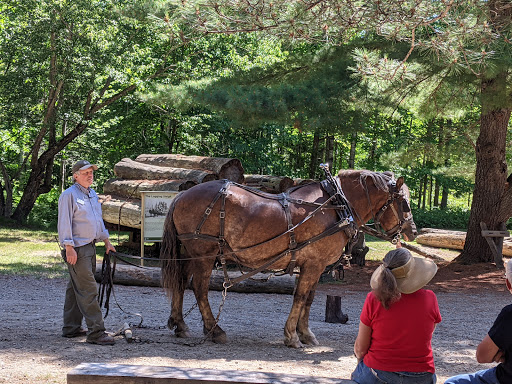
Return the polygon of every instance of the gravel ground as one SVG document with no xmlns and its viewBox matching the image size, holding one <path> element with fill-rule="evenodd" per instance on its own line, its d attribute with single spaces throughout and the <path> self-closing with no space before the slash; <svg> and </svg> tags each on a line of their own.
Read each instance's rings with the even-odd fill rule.
<svg viewBox="0 0 512 384">
<path fill-rule="evenodd" d="M 143 314 L 142 328 L 133 328 L 135 342 L 127 343 L 122 336 L 116 336 L 116 346 L 99 346 L 87 344 L 85 338 L 67 339 L 60 336 L 62 308 L 66 281 L 62 279 L 37 279 L 29 277 L 0 276 L 0 383 L 66 383 L 66 373 L 82 362 L 131 364 L 274 372 L 341 378 L 349 378 L 357 362 L 353 355 L 353 344 L 357 333 L 358 319 L 369 285 L 370 266 L 365 272 L 347 273 L 359 282 L 351 285 L 350 278 L 343 284 L 321 286 L 311 310 L 310 325 L 321 345 L 298 350 L 287 348 L 283 343 L 283 328 L 293 298 L 289 295 L 229 292 L 221 315 L 220 324 L 229 336 L 228 344 L 218 345 L 209 341 L 193 346 L 183 345 L 183 339 L 176 339 L 166 327 L 170 305 L 161 288 L 116 286 L 106 324 L 108 331 L 116 331 L 126 322 L 135 325 L 139 323 L 139 317 L 122 312 L 115 301 L 127 312 Z M 443 320 L 434 333 L 433 345 L 439 384 L 453 374 L 481 369 L 492 365 L 479 365 L 474 358 L 475 348 L 486 333 L 502 307 L 511 301 L 510 295 L 496 281 L 503 273 L 487 269 L 487 279 L 468 273 L 461 268 L 449 270 L 452 275 L 440 276 L 428 287 L 437 294 Z M 349 318 L 348 324 L 332 324 L 324 322 L 326 294 L 342 295 L 342 308 Z M 202 342 L 202 326 L 199 311 L 195 308 L 186 319 L 193 336 L 188 342 L 198 343 Z M 210 292 L 212 311 L 217 314 L 221 298 L 221 292 Z M 184 309 L 190 308 L 195 301 L 191 291 L 186 291 Z"/>
</svg>

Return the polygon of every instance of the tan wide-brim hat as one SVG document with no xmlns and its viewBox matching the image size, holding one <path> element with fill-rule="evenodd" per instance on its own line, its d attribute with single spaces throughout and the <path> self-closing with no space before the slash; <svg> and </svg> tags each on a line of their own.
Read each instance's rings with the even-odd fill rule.
<svg viewBox="0 0 512 384">
<path fill-rule="evenodd" d="M 396 279 L 399 292 L 406 294 L 410 294 L 415 292 L 425 286 L 433 278 L 437 271 L 437 265 L 432 261 L 428 259 L 416 257 L 411 257 L 407 263 L 400 267 L 392 269 L 391 270 Z M 372 289 L 376 289 L 378 286 L 378 279 L 380 274 L 385 267 L 381 264 L 374 272 L 371 277 L 370 284 Z"/>
</svg>

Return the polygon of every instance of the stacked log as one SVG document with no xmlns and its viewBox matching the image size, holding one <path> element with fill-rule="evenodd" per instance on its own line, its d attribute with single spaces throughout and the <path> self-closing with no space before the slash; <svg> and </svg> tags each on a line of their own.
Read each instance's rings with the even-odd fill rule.
<svg viewBox="0 0 512 384">
<path fill-rule="evenodd" d="M 137 162 L 159 166 L 166 167 L 193 169 L 200 169 L 212 172 L 219 176 L 217 178 L 231 180 L 241 184 L 244 180 L 244 171 L 240 160 L 228 158 L 219 158 L 196 156 L 186 156 L 179 154 L 145 154 L 137 156 L 136 160 Z"/>
<path fill-rule="evenodd" d="M 466 232 L 462 231 L 456 231 L 428 228 L 423 228 L 420 232 L 415 241 L 419 244 L 440 248 L 460 250 L 464 249 L 465 240 L 466 236 Z M 512 237 L 504 237 L 503 248 L 502 254 L 505 256 L 512 256 Z"/>
<path fill-rule="evenodd" d="M 114 172 L 117 177 L 124 179 L 143 179 L 154 180 L 169 179 L 188 180 L 197 183 L 201 183 L 217 179 L 219 178 L 218 174 L 208 170 L 192 169 L 179 168 L 163 166 L 158 166 L 142 163 L 126 158 L 116 164 L 114 168 Z"/>
<path fill-rule="evenodd" d="M 106 195 L 112 195 L 130 198 L 141 199 L 141 191 L 181 191 L 186 190 L 197 184 L 196 182 L 189 180 L 131 180 L 119 179 L 111 179 L 106 182 L 103 187 L 103 193 Z"/>
<path fill-rule="evenodd" d="M 312 179 L 294 178 L 293 181 L 294 181 L 294 185 L 304 185 L 309 184 L 314 182 L 316 181 Z"/>
<path fill-rule="evenodd" d="M 295 185 L 294 180 L 288 177 L 281 177 L 277 176 L 265 175 L 249 174 L 244 177 L 245 181 L 245 185 L 255 188 L 268 193 L 277 194 L 285 191 Z"/>
<path fill-rule="evenodd" d="M 141 199 L 131 199 L 124 197 L 108 195 L 99 195 L 99 199 L 102 206 L 102 217 L 105 222 L 132 228 L 141 230 Z"/>
<path fill-rule="evenodd" d="M 134 160 L 125 157 L 114 166 L 114 173 L 116 177 L 107 181 L 103 188 L 103 194 L 99 196 L 102 203 L 103 219 L 107 223 L 141 230 L 141 193 L 145 191 L 168 191 L 177 192 L 189 189 L 195 185 L 213 180 L 225 178 L 239 183 L 243 182 L 243 168 L 239 159 L 219 158 L 212 158 L 197 156 L 190 156 L 167 154 L 144 154 L 139 156 Z"/>
</svg>

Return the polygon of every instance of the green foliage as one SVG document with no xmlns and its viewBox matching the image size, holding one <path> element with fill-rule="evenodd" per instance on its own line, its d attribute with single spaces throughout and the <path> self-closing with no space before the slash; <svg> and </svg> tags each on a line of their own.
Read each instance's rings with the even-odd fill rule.
<svg viewBox="0 0 512 384">
<path fill-rule="evenodd" d="M 51 230 L 55 231 L 57 229 L 58 213 L 58 201 L 60 194 L 60 190 L 55 185 L 50 192 L 39 196 L 34 207 L 29 215 L 27 223 L 30 226 L 41 228 L 47 230 Z"/>
<path fill-rule="evenodd" d="M 418 229 L 425 228 L 436 228 L 466 231 L 468 225 L 470 210 L 466 208 L 457 207 L 455 208 L 450 208 L 443 210 L 436 208 L 429 210 L 418 209 L 418 208 L 412 210 L 414 221 Z"/>
</svg>

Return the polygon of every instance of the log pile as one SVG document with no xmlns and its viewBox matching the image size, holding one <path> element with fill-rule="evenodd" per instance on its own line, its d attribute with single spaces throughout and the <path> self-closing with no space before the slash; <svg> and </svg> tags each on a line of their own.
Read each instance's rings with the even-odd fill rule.
<svg viewBox="0 0 512 384">
<path fill-rule="evenodd" d="M 415 241 L 419 244 L 440 248 L 445 248 L 449 249 L 462 250 L 465 244 L 466 232 L 427 228 L 423 228 L 420 232 Z M 505 256 L 512 256 L 512 237 L 504 237 L 503 250 L 502 254 Z"/>
<path fill-rule="evenodd" d="M 255 188 L 267 193 L 278 194 L 283 192 L 295 185 L 294 180 L 288 177 L 284 177 L 267 175 L 250 174 L 245 176 L 245 185 Z"/>
<path fill-rule="evenodd" d="M 239 159 L 200 157 L 202 156 L 186 156 L 178 154 L 141 154 L 134 160 L 125 157 L 114 166 L 115 178 L 107 181 L 103 188 L 103 194 L 99 196 L 102 204 L 103 218 L 107 225 L 112 224 L 137 229 L 141 229 L 141 191 L 172 191 L 177 192 L 186 190 L 200 183 L 220 179 L 227 179 L 240 183 L 244 182 L 243 168 Z"/>
</svg>

